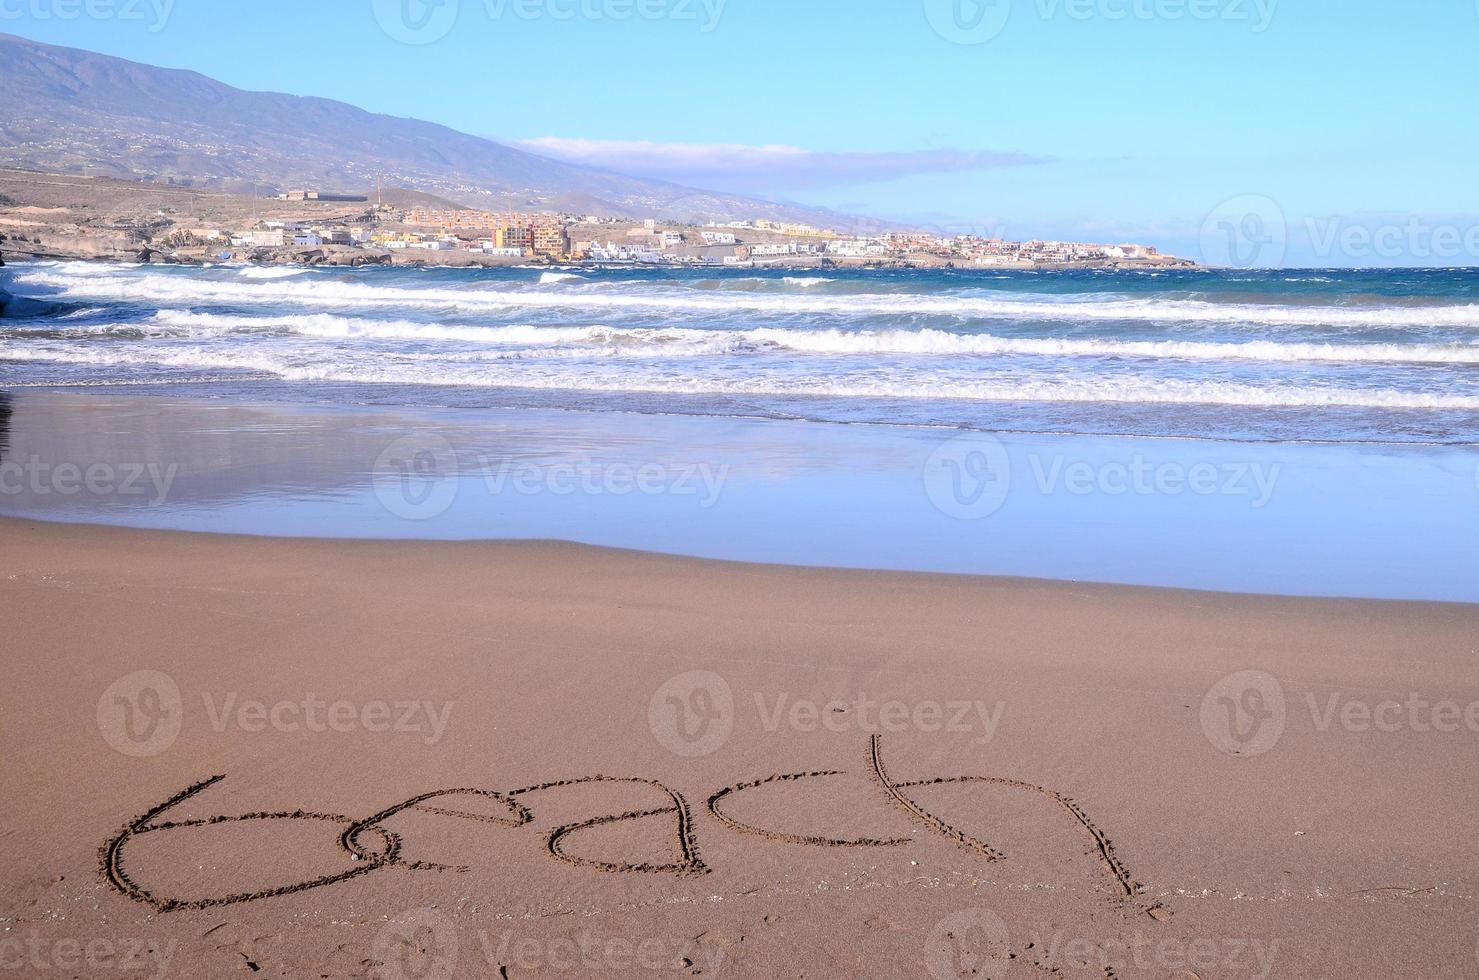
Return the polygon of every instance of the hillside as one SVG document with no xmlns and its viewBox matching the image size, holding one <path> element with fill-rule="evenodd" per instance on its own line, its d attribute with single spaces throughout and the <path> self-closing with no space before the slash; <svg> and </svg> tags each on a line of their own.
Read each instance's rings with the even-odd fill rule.
<svg viewBox="0 0 1479 980">
<path fill-rule="evenodd" d="M 253 184 L 269 189 L 305 186 L 361 193 L 379 180 L 479 207 L 582 211 L 612 216 L 657 216 L 690 222 L 758 216 L 825 224 L 848 220 L 826 212 L 699 190 L 559 162 L 429 122 L 375 114 L 335 100 L 239 90 L 194 72 L 152 67 L 122 59 L 0 34 L 0 89 L 10 96 L 0 101 L 0 166 L 180 183 L 249 193 Z"/>
</svg>

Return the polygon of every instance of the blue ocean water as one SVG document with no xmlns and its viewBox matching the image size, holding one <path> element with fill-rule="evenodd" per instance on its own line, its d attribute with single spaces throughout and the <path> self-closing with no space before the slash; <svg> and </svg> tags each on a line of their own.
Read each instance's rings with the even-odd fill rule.
<svg viewBox="0 0 1479 980">
<path fill-rule="evenodd" d="M 11 295 L 0 321 L 0 387 L 188 386 L 191 395 L 349 404 L 552 408 L 955 427 L 987 430 L 1284 441 L 1479 443 L 1479 270 L 1026 272 L 993 270 L 509 269 L 343 269 L 225 266 L 201 268 L 34 262 L 0 269 L 0 289 Z"/>
</svg>

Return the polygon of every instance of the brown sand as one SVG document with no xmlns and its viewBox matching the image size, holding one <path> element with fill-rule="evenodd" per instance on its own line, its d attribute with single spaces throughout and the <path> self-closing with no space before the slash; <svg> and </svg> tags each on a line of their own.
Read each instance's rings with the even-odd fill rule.
<svg viewBox="0 0 1479 980">
<path fill-rule="evenodd" d="M 233 538 L 0 521 L 0 610 L 5 626 L 2 972 L 20 976 L 317 977 L 795 976 L 818 977 L 1475 977 L 1478 708 L 1479 607 L 1267 598 L 1008 580 L 796 569 L 707 562 L 546 543 L 372 543 Z M 1249 742 L 1228 741 L 1227 704 L 1272 711 L 1282 691 L 1285 721 L 1245 719 Z M 1236 680 L 1204 697 L 1222 677 L 1250 669 L 1277 675 L 1279 687 L 1248 696 Z M 309 697 L 350 706 L 317 708 L 312 732 L 301 705 Z M 226 777 L 158 812 L 159 805 L 213 776 Z M 1360 713 L 1391 699 L 1380 728 Z"/>
</svg>

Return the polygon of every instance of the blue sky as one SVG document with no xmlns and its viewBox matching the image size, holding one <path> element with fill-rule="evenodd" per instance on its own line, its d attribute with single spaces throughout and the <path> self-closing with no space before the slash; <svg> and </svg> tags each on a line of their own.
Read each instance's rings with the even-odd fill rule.
<svg viewBox="0 0 1479 980">
<path fill-rule="evenodd" d="M 1475 264 L 1479 223 L 1479 6 L 1474 0 L 790 0 L 438 0 L 306 0 L 226 3 L 206 0 L 72 0 L 0 0 L 0 30 L 172 67 L 192 68 L 239 87 L 335 97 L 377 111 L 421 118 L 613 167 L 880 216 L 1008 236 L 1143 240 L 1192 256 L 1207 249 L 1206 228 L 1246 226 L 1245 213 L 1287 229 L 1279 257 L 1291 264 Z M 1236 221 L 1209 222 L 1229 198 Z"/>
</svg>

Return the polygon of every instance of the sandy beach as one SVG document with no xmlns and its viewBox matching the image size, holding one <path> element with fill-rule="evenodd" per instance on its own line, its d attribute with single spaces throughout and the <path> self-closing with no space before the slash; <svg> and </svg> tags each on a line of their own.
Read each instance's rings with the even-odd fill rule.
<svg viewBox="0 0 1479 980">
<path fill-rule="evenodd" d="M 1475 4 L 1277 4 L 1275 0 L 950 0 L 842 5 L 695 0 L 377 0 L 356 4 L 1 1 L 0 114 L 0 980 L 1479 980 L 1479 186 L 1472 180 Z"/>
<path fill-rule="evenodd" d="M 249 538 L 0 520 L 0 593 L 10 674 L 5 690 L 4 964 L 19 975 L 423 977 L 654 976 L 755 977 L 1463 977 L 1476 973 L 1473 746 L 1479 737 L 1476 606 L 1259 597 L 987 578 L 732 564 L 544 542 L 370 542 Z"/>
</svg>

